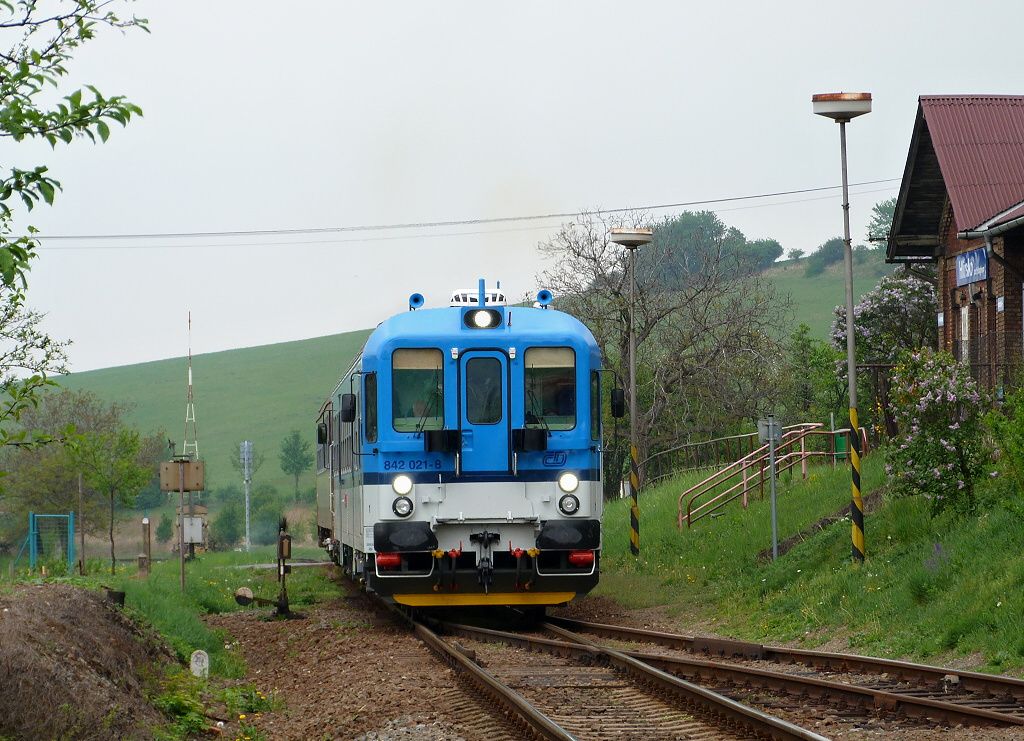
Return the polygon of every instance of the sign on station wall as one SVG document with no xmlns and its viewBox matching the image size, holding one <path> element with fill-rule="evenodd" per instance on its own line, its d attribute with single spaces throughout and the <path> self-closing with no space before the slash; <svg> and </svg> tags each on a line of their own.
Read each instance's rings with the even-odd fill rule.
<svg viewBox="0 0 1024 741">
<path fill-rule="evenodd" d="M 958 287 L 988 279 L 988 262 L 985 248 L 981 247 L 967 252 L 956 255 L 956 275 Z"/>
</svg>

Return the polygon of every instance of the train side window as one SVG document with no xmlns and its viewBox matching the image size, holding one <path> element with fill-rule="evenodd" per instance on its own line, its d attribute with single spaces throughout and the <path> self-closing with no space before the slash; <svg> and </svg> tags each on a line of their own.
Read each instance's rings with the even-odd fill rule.
<svg viewBox="0 0 1024 741">
<path fill-rule="evenodd" d="M 601 432 L 601 420 L 602 404 L 600 384 L 600 374 L 596 371 L 592 371 L 590 382 L 590 404 L 591 426 L 591 438 L 599 441 Z"/>
<path fill-rule="evenodd" d="M 576 384 L 575 353 L 570 347 L 536 347 L 525 350 L 525 427 L 541 428 L 553 430 L 570 430 L 576 427 Z"/>
<path fill-rule="evenodd" d="M 443 371 L 443 354 L 439 349 L 427 348 L 396 349 L 392 356 L 392 410 L 393 428 L 398 432 L 413 432 L 442 429 L 444 424 Z"/>
<path fill-rule="evenodd" d="M 365 393 L 364 400 L 365 408 L 364 412 L 365 428 L 365 435 L 367 442 L 377 442 L 378 430 L 377 384 L 377 378 L 376 373 L 370 373 L 365 376 Z"/>
</svg>

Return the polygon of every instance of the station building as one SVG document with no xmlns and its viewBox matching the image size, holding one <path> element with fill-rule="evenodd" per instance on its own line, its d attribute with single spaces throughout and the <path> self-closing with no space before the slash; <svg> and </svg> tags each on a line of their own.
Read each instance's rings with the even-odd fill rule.
<svg viewBox="0 0 1024 741">
<path fill-rule="evenodd" d="M 986 387 L 997 391 L 1019 370 L 1024 342 L 1024 124 L 1024 96 L 958 95 L 920 97 L 906 164 L 887 247 L 888 263 L 928 262 L 937 265 L 939 311 L 937 319 L 939 346 L 970 366 L 972 375 Z"/>
</svg>

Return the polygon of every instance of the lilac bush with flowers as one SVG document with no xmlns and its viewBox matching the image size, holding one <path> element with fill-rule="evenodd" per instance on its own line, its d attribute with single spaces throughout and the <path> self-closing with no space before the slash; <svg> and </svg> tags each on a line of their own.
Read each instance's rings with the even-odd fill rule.
<svg viewBox="0 0 1024 741">
<path fill-rule="evenodd" d="M 903 353 L 898 359 L 893 372 L 892 404 L 899 433 L 892 441 L 887 452 L 886 471 L 890 478 L 889 493 L 899 496 L 921 495 L 930 501 L 933 514 L 949 509 L 963 513 L 972 512 L 977 506 L 976 484 L 983 474 L 989 458 L 986 434 L 982 424 L 986 400 L 966 367 L 955 360 L 950 354 L 926 349 Z"/>
<path fill-rule="evenodd" d="M 938 307 L 935 290 L 932 284 L 909 273 L 901 271 L 881 279 L 876 287 L 864 295 L 854 309 L 855 338 L 858 360 L 893 364 L 902 351 L 937 346 L 936 318 Z M 846 350 L 846 306 L 836 306 L 830 339 L 836 348 Z"/>
</svg>

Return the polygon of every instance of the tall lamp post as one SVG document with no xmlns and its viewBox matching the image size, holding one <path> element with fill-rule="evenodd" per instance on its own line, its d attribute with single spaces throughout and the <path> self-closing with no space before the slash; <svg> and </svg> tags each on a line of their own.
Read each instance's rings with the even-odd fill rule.
<svg viewBox="0 0 1024 741">
<path fill-rule="evenodd" d="M 871 93 L 839 93 L 813 94 L 812 103 L 814 114 L 831 118 L 840 125 L 842 180 L 846 286 L 846 323 L 849 396 L 851 481 L 852 558 L 861 563 L 865 557 L 864 516 L 861 492 L 859 429 L 857 407 L 853 291 L 853 263 L 850 230 L 847 164 L 846 125 L 851 119 L 870 112 L 872 100 Z"/>
<path fill-rule="evenodd" d="M 629 253 L 629 276 L 630 290 L 628 335 L 629 357 L 629 406 L 630 428 L 630 492 L 631 498 L 630 529 L 630 551 L 635 556 L 639 556 L 639 518 L 638 495 L 640 485 L 638 461 L 637 432 L 637 412 L 635 346 L 635 300 L 636 286 L 635 273 L 636 251 L 641 245 L 649 243 L 653 236 L 653 230 L 647 229 L 612 228 L 610 232 L 611 241 L 626 248 Z"/>
</svg>

